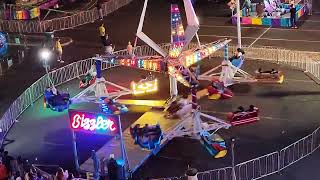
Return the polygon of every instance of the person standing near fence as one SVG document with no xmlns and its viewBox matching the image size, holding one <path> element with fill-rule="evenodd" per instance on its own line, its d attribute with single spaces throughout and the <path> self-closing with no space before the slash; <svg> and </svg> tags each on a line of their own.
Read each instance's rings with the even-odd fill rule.
<svg viewBox="0 0 320 180">
<path fill-rule="evenodd" d="M 104 24 L 103 22 L 99 28 L 99 33 L 101 41 L 102 44 L 104 48 L 107 46 L 107 42 L 106 31 L 104 25 Z"/>
<path fill-rule="evenodd" d="M 292 5 L 291 3 L 290 8 L 290 16 L 291 28 L 297 29 L 298 28 L 296 22 L 296 9 L 293 3 Z"/>
<path fill-rule="evenodd" d="M 235 0 L 229 0 L 231 1 L 227 3 L 229 4 L 227 4 L 231 10 L 232 12 L 232 16 L 233 16 L 235 12 L 234 11 L 236 8 L 236 4 Z"/>
<path fill-rule="evenodd" d="M 102 1 L 100 0 L 98 0 L 97 4 L 96 2 L 96 6 L 98 13 L 99 19 L 102 20 L 103 20 L 102 6 Z"/>
<path fill-rule="evenodd" d="M 129 40 L 127 47 L 127 51 L 130 56 L 133 57 L 133 46 L 132 46 L 130 41 Z"/>
<path fill-rule="evenodd" d="M 62 59 L 62 51 L 63 53 L 62 46 L 60 40 L 61 39 L 58 39 L 55 44 L 55 49 L 57 53 L 58 58 L 57 61 L 61 63 L 65 63 L 64 62 Z"/>
</svg>

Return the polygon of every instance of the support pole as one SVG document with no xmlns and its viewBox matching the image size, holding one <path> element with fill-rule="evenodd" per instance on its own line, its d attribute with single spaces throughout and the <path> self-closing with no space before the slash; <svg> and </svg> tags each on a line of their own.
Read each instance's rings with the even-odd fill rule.
<svg viewBox="0 0 320 180">
<path fill-rule="evenodd" d="M 232 157 L 232 180 L 236 180 L 235 167 L 235 160 L 234 155 L 235 157 L 234 153 L 235 139 L 236 138 L 231 138 L 231 143 Z"/>
<path fill-rule="evenodd" d="M 173 97 L 177 96 L 178 95 L 177 82 L 176 78 L 175 78 L 171 76 L 169 76 L 170 86 L 170 96 Z"/>
<path fill-rule="evenodd" d="M 76 139 L 76 135 L 74 131 L 72 130 L 73 147 L 74 158 L 75 162 L 76 171 L 78 171 L 79 173 L 80 169 L 78 155 L 77 148 Z"/>
<path fill-rule="evenodd" d="M 101 64 L 102 64 L 101 60 L 96 59 L 95 62 L 96 66 L 96 70 L 97 74 L 96 76 L 97 78 L 101 78 L 102 77 L 101 70 Z"/>
<path fill-rule="evenodd" d="M 237 0 L 236 4 L 237 10 L 237 32 L 238 44 L 238 48 L 241 48 L 242 47 L 241 38 L 241 29 L 240 14 L 240 10 L 241 12 L 240 7 L 240 0 Z"/>
<path fill-rule="evenodd" d="M 119 131 L 120 137 L 121 153 L 121 157 L 124 163 L 124 166 L 123 164 L 125 172 L 123 173 L 125 173 L 124 176 L 126 176 L 128 171 L 130 170 L 129 164 L 126 151 L 125 145 L 123 137 L 121 122 L 121 119 L 119 114 L 118 117 Z"/>
<path fill-rule="evenodd" d="M 226 60 L 226 62 L 229 58 L 228 51 L 228 46 L 229 46 L 227 43 L 224 47 L 224 60 Z"/>
</svg>

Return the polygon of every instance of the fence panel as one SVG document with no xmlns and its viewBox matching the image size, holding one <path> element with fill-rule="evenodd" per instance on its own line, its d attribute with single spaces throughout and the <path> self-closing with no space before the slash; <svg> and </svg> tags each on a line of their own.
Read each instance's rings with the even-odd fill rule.
<svg viewBox="0 0 320 180">
<path fill-rule="evenodd" d="M 291 165 L 301 159 L 307 156 L 313 152 L 313 143 L 314 137 L 313 139 L 313 134 L 311 134 L 294 143 L 281 150 L 279 156 L 280 154 L 280 166 L 279 170 L 281 170 Z"/>
<path fill-rule="evenodd" d="M 49 20 L 40 21 L 36 20 L 23 21 L 17 20 L 6 20 L 0 21 L 0 30 L 6 32 L 32 33 L 41 33 L 45 31 L 49 28 L 56 31 L 61 30 L 72 28 L 92 22 L 98 19 L 98 14 L 96 8 L 89 10 L 80 12 L 76 14 L 64 17 L 57 18 Z M 102 9 L 103 7 L 103 15 L 105 16 L 115 11 L 121 7 L 128 4 L 134 0 L 111 0 L 103 4 Z"/>
<path fill-rule="evenodd" d="M 268 154 L 252 160 L 238 164 L 235 168 L 235 172 L 236 174 L 237 180 L 252 180 L 261 178 L 277 172 L 278 172 L 278 168 L 279 156 L 278 158 L 279 153 L 278 152 L 274 152 L 269 154 Z"/>
<path fill-rule="evenodd" d="M 312 134 L 313 151 L 317 150 L 320 146 L 320 128 L 317 128 Z"/>
<path fill-rule="evenodd" d="M 225 168 L 217 169 L 209 171 L 201 172 L 197 174 L 198 180 L 232 180 L 232 167 L 227 167 Z"/>
</svg>

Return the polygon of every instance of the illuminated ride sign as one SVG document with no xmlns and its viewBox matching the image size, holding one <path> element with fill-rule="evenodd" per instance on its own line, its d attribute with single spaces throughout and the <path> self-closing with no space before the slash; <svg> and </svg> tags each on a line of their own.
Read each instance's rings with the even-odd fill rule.
<svg viewBox="0 0 320 180">
<path fill-rule="evenodd" d="M 80 131 L 93 134 L 101 134 L 115 136 L 118 132 L 118 121 L 119 117 L 118 116 L 114 116 L 102 114 L 87 112 L 73 110 L 69 110 L 70 128 L 75 131 Z"/>
<path fill-rule="evenodd" d="M 133 94 L 137 95 L 138 94 L 144 94 L 148 93 L 155 92 L 158 90 L 158 83 L 157 79 L 155 79 L 151 81 L 141 82 L 136 83 L 134 82 L 135 81 L 131 82 L 131 89 L 133 93 Z"/>
</svg>

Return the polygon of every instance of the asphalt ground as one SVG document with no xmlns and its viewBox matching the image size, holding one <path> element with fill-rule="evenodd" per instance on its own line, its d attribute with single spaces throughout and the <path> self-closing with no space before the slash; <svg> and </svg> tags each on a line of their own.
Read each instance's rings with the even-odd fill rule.
<svg viewBox="0 0 320 180">
<path fill-rule="evenodd" d="M 24 62 L 8 71 L 6 75 L 0 77 L 0 109 L 2 113 L 10 105 L 12 101 L 37 79 L 43 75 L 44 71 L 37 57 L 37 49 L 32 47 L 27 55 Z M 133 41 L 142 7 L 142 0 L 137 0 L 132 3 L 107 17 L 105 17 L 104 21 L 107 31 L 110 35 L 114 44 L 116 45 L 116 49 L 124 49 L 129 40 Z M 56 36 L 64 36 L 71 37 L 74 41 L 74 43 L 64 48 L 64 52 L 63 59 L 68 63 L 89 57 L 97 53 L 101 53 L 101 47 L 97 29 L 100 23 L 98 21 L 91 24 L 81 26 L 77 28 L 56 33 Z M 169 15 L 168 11 L 169 5 L 164 1 L 156 1 L 151 1 L 147 11 L 147 17 L 144 28 L 148 35 L 158 43 L 170 41 L 170 34 L 168 25 L 169 19 Z M 209 40 L 215 40 L 215 37 L 210 37 L 213 35 L 231 35 L 227 33 L 233 28 L 225 19 L 225 10 L 216 9 L 212 10 L 209 5 L 197 5 L 196 10 L 199 16 L 201 26 L 230 26 L 227 30 L 223 28 L 216 32 L 224 31 L 226 34 L 217 34 L 212 29 L 218 29 L 218 27 L 210 28 L 211 35 L 206 38 Z M 307 37 L 311 37 L 312 33 L 305 36 L 304 33 L 295 34 L 296 31 L 303 30 L 318 30 L 319 20 L 319 2 L 314 2 L 315 15 L 308 18 L 302 26 L 297 30 L 283 30 L 284 38 L 280 36 L 277 38 L 287 39 L 300 37 L 302 41 Z M 310 50 L 309 46 L 317 51 L 317 45 L 309 45 L 310 42 L 303 43 L 295 41 L 271 40 L 264 40 L 276 45 L 285 48 L 297 48 L 300 50 Z M 265 32 L 256 28 L 247 29 L 257 34 L 253 37 L 259 37 L 258 34 Z M 32 132 L 32 130 L 27 128 L 23 128 L 24 130 L 17 138 L 25 137 L 26 132 Z M 281 31 L 281 30 L 269 29 L 267 33 Z M 259 45 L 263 39 L 260 38 L 253 46 Z M 254 41 L 251 40 L 244 44 L 249 45 Z M 201 41 L 208 41 L 201 36 Z M 56 64 L 55 67 L 61 66 L 60 64 Z M 316 41 L 318 36 L 314 36 Z M 199 10 L 204 9 L 202 13 Z M 139 41 L 138 44 L 144 44 Z M 201 27 L 200 32 L 204 29 Z M 308 132 L 312 131 L 311 127 Z M 163 29 L 162 26 L 167 27 Z M 203 17 L 211 15 L 209 17 Z M 292 138 L 296 140 L 297 138 Z"/>
<path fill-rule="evenodd" d="M 317 85 L 300 71 L 291 69 L 273 64 L 247 60 L 243 68 L 251 73 L 259 67 L 266 69 L 278 68 L 284 71 L 286 78 L 284 84 L 239 84 L 232 87 L 235 97 L 229 100 L 219 101 L 211 101 L 205 97 L 200 100 L 201 110 L 208 114 L 216 116 L 222 119 L 226 119 L 226 113 L 234 110 L 241 105 L 245 107 L 253 104 L 261 109 L 261 120 L 257 123 L 232 128 L 228 130 L 220 130 L 219 134 L 224 138 L 230 148 L 229 141 L 230 137 L 236 137 L 236 162 L 238 163 L 281 149 L 308 134 L 319 126 L 317 107 L 320 96 Z M 47 109 L 43 109 L 43 102 L 41 98 L 20 117 L 10 132 L 7 138 L 15 141 L 5 147 L 12 155 L 21 155 L 38 164 L 58 164 L 65 168 L 72 169 L 73 163 L 71 134 L 68 128 L 68 118 L 66 112 L 62 113 L 52 112 Z M 176 138 L 163 148 L 158 155 L 150 158 L 134 175 L 136 179 L 182 175 L 189 164 L 201 171 L 228 166 L 230 166 L 230 152 L 224 159 L 214 159 L 208 154 L 198 141 L 182 138 Z M 110 139 L 106 137 L 78 134 L 80 161 L 82 162 L 89 158 L 91 149 L 98 149 Z M 119 67 L 106 72 L 106 78 L 112 82 L 116 82 L 128 88 L 129 80 L 122 78 L 124 73 L 133 80 L 137 81 L 144 71 L 131 69 L 126 67 Z M 168 82 L 163 75 L 159 75 L 161 87 L 159 93 L 148 97 L 148 99 L 167 99 L 169 91 Z M 142 114 L 143 110 L 136 112 L 131 112 L 122 117 L 124 130 Z M 68 89 L 73 95 L 79 92 L 77 79 L 59 87 L 59 89 Z M 209 68 L 220 63 L 218 59 L 210 59 L 201 64 L 203 73 Z M 87 105 L 81 104 L 73 107 L 89 110 L 96 109 L 97 105 Z M 205 87 L 209 82 L 202 82 L 201 87 Z M 139 99 L 146 99 L 141 97 L 135 97 Z M 49 157 L 48 154 L 55 154 Z"/>
</svg>

